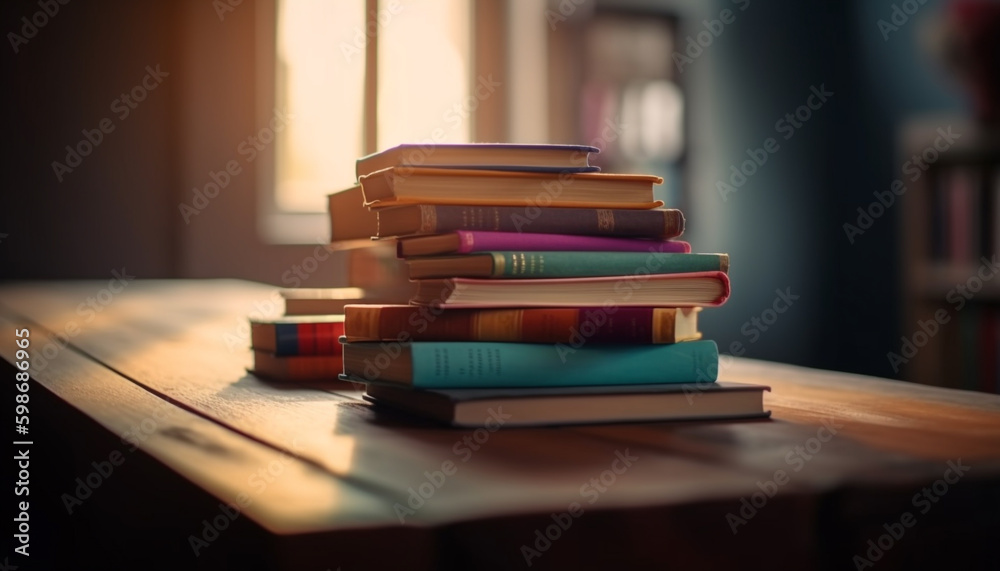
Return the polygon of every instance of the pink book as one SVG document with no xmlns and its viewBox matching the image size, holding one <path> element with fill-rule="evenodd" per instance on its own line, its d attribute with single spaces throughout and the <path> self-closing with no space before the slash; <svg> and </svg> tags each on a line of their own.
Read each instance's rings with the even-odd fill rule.
<svg viewBox="0 0 1000 571">
<path fill-rule="evenodd" d="M 397 242 L 397 253 L 399 257 L 451 254 L 461 254 L 484 251 L 596 251 L 690 253 L 692 248 L 689 243 L 682 241 L 594 236 L 482 231 L 460 231 L 444 234 L 403 238 Z"/>
<path fill-rule="evenodd" d="M 492 308 L 517 307 L 600 307 L 611 313 L 618 307 L 690 307 L 723 305 L 730 295 L 730 282 L 726 273 L 718 271 L 669 274 L 638 273 L 631 275 L 576 278 L 528 279 L 495 279 L 461 278 L 416 280 L 418 292 L 410 304 L 440 307 Z"/>
</svg>

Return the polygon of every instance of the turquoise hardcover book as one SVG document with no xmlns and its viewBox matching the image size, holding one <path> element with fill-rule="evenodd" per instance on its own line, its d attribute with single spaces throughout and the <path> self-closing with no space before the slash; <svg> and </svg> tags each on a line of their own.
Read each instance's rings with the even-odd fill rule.
<svg viewBox="0 0 1000 571">
<path fill-rule="evenodd" d="M 363 382 L 381 382 L 407 385 L 418 388 L 477 388 L 550 387 L 711 382 L 716 380 L 718 369 L 718 351 L 714 340 L 684 342 L 668 345 L 647 345 L 551 344 L 480 342 L 344 343 L 344 373 Z"/>
</svg>

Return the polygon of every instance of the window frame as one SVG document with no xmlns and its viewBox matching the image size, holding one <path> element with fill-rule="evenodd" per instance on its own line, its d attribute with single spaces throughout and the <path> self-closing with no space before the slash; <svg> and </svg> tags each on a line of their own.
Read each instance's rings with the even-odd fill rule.
<svg viewBox="0 0 1000 571">
<path fill-rule="evenodd" d="M 515 94 L 511 93 L 509 66 L 512 57 L 510 47 L 519 40 L 510 19 L 512 0 L 478 0 L 473 2 L 470 16 L 471 62 L 469 93 L 473 92 L 480 77 L 489 76 L 503 85 L 498 92 L 478 105 L 471 116 L 471 138 L 475 141 L 509 141 L 512 135 L 510 124 L 520 113 L 516 106 L 510 106 Z M 327 212 L 298 212 L 281 209 L 277 203 L 276 146 L 272 146 L 257 159 L 255 180 L 258 236 L 264 244 L 315 244 L 318 236 L 329 235 Z M 255 4 L 255 81 L 255 118 L 257 124 L 267 124 L 273 115 L 276 102 L 276 58 L 277 0 L 259 0 Z M 365 57 L 363 152 L 369 154 L 377 151 L 377 82 L 378 26 L 375 22 L 379 9 L 379 0 L 366 0 L 366 30 L 376 30 L 367 37 Z M 550 107 L 549 97 L 542 103 Z"/>
<path fill-rule="evenodd" d="M 276 142 L 258 156 L 255 185 L 257 204 L 257 222 L 258 234 L 263 242 L 269 244 L 311 244 L 316 242 L 317 237 L 329 236 L 328 214 L 324 212 L 305 212 L 284 210 L 277 205 Z M 255 4 L 255 116 L 257 124 L 264 125 L 270 120 L 276 107 L 277 0 L 258 0 Z"/>
</svg>

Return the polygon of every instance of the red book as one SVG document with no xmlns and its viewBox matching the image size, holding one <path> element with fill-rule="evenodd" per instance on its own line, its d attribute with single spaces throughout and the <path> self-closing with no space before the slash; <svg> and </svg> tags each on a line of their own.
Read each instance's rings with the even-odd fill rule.
<svg viewBox="0 0 1000 571">
<path fill-rule="evenodd" d="M 290 316 L 269 320 L 251 320 L 251 345 L 253 349 L 269 352 L 277 356 L 308 355 L 342 355 L 342 347 L 338 338 L 344 334 L 344 315 L 319 315 L 317 316 Z"/>
<path fill-rule="evenodd" d="M 698 308 L 612 308 L 456 309 L 435 314 L 424 307 L 401 305 L 350 305 L 345 308 L 345 335 L 348 342 L 365 341 L 476 341 L 577 344 L 585 342 L 643 344 L 664 344 L 701 339 L 697 324 Z"/>
<path fill-rule="evenodd" d="M 343 371 L 343 355 L 301 355 L 279 356 L 267 351 L 254 350 L 254 368 L 248 371 L 260 377 L 278 381 L 289 381 L 308 382 L 321 381 L 330 384 L 331 388 L 352 388 L 350 384 L 339 380 L 339 376 Z"/>
</svg>

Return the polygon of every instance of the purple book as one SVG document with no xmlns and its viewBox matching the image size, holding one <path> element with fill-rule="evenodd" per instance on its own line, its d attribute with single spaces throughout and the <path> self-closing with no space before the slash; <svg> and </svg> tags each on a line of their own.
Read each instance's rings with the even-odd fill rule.
<svg viewBox="0 0 1000 571">
<path fill-rule="evenodd" d="M 451 254 L 461 254 L 484 251 L 593 251 L 691 253 L 691 247 L 689 243 L 682 241 L 592 236 L 482 231 L 460 231 L 451 233 L 398 239 L 397 252 L 399 257 Z"/>
</svg>

